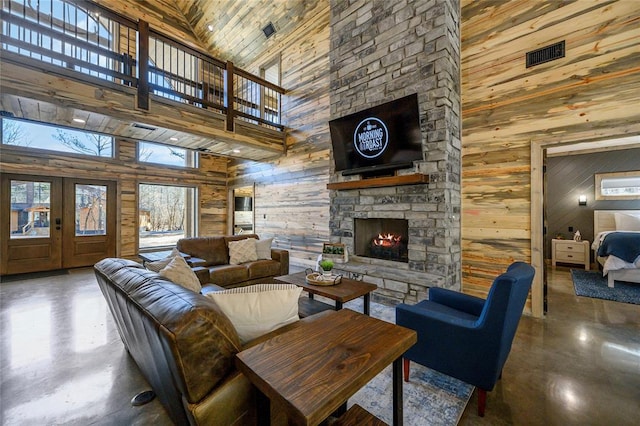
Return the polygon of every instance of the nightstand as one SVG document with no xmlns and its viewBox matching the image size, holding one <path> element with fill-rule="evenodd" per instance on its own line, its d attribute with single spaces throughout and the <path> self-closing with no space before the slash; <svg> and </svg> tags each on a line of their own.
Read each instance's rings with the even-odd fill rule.
<svg viewBox="0 0 640 426">
<path fill-rule="evenodd" d="M 576 242 L 572 240 L 552 239 L 552 267 L 555 269 L 556 263 L 567 263 L 584 265 L 585 270 L 590 270 L 590 248 L 589 241 L 584 240 Z"/>
</svg>

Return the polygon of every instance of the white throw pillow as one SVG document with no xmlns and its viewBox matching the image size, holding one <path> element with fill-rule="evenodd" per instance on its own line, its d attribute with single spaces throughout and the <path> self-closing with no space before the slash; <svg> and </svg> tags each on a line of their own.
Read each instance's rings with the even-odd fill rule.
<svg viewBox="0 0 640 426">
<path fill-rule="evenodd" d="M 621 213 L 615 213 L 614 215 L 616 227 L 616 231 L 640 231 L 640 214 L 636 215 Z"/>
<path fill-rule="evenodd" d="M 256 251 L 258 260 L 263 259 L 272 260 L 271 253 L 271 247 L 273 238 L 268 239 L 260 240 L 255 240 Z"/>
<path fill-rule="evenodd" d="M 206 296 L 212 299 L 216 304 L 227 316 L 234 326 L 243 344 L 276 329 L 299 320 L 298 311 L 298 299 L 303 289 L 295 285 L 283 284 L 258 284 L 249 286 L 235 288 L 223 291 L 207 293 Z"/>
<path fill-rule="evenodd" d="M 181 255 L 177 248 L 173 248 L 171 252 L 168 256 L 163 259 L 157 261 L 151 262 L 145 262 L 144 266 L 149 270 L 156 272 L 159 272 L 169 264 L 173 258 L 177 256 L 181 257 Z"/>
<path fill-rule="evenodd" d="M 248 262 L 252 261 L 256 261 L 258 259 L 256 249 L 256 240 L 252 238 L 249 238 L 236 241 L 232 241 L 228 243 L 230 260 L 229 263 L 233 265 L 237 265 Z"/>
<path fill-rule="evenodd" d="M 172 259 L 166 267 L 159 271 L 159 274 L 175 283 L 195 292 L 199 293 L 202 287 L 200 282 L 195 274 L 186 262 L 180 255 Z"/>
</svg>

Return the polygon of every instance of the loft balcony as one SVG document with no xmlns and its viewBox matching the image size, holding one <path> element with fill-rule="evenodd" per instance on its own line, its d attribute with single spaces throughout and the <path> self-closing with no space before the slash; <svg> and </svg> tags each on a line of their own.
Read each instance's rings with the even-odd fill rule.
<svg viewBox="0 0 640 426">
<path fill-rule="evenodd" d="M 71 0 L 51 2 L 25 2 L 16 0 L 3 2 L 1 13 L 2 23 L 2 38 L 0 42 L 0 108 L 2 115 L 32 120 L 139 140 L 163 143 L 224 156 L 260 161 L 277 157 L 285 152 L 285 130 L 281 122 L 282 88 L 225 62 L 173 40 L 154 30 L 144 21 L 136 22 L 89 2 L 75 3 Z"/>
</svg>

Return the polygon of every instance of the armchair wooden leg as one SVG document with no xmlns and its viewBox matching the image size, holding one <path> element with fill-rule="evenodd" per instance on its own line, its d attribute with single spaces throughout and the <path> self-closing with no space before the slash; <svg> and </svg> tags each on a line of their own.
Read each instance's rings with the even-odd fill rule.
<svg viewBox="0 0 640 426">
<path fill-rule="evenodd" d="M 403 364 L 404 376 L 404 380 L 405 382 L 409 382 L 410 362 L 410 360 L 406 358 L 403 358 Z"/>
<path fill-rule="evenodd" d="M 486 402 L 487 391 L 483 389 L 477 388 L 478 394 L 478 416 L 483 417 L 484 417 Z"/>
</svg>

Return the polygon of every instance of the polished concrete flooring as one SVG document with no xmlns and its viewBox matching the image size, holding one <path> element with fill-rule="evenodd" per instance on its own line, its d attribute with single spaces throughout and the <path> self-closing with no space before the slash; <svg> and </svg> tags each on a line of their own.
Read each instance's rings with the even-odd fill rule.
<svg viewBox="0 0 640 426">
<path fill-rule="evenodd" d="M 67 274 L 22 280 L 4 280 L 0 285 L 0 378 L 0 425 L 166 425 L 171 424 L 157 400 L 141 407 L 130 406 L 130 398 L 149 387 L 125 351 L 90 269 L 76 269 Z M 559 268 L 549 274 L 549 311 L 545 320 L 523 317 L 501 380 L 493 391 L 488 394 L 486 415 L 483 419 L 476 416 L 477 397 L 474 393 L 460 421 L 462 425 L 634 425 L 640 423 L 640 306 L 575 296 L 568 269 Z"/>
</svg>

